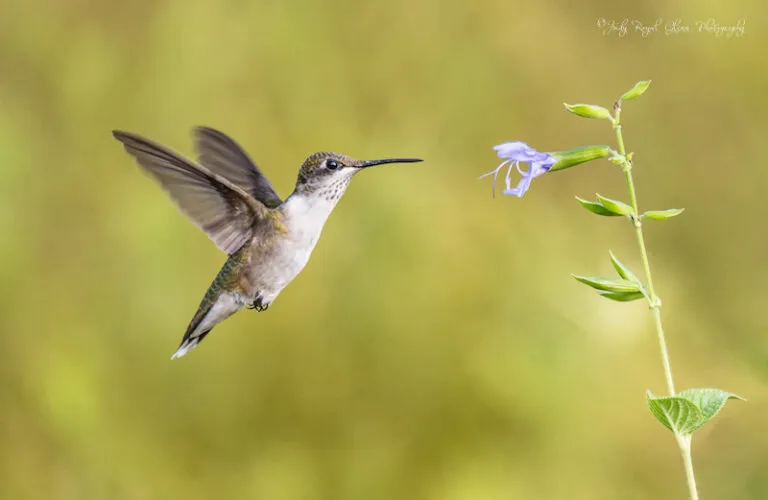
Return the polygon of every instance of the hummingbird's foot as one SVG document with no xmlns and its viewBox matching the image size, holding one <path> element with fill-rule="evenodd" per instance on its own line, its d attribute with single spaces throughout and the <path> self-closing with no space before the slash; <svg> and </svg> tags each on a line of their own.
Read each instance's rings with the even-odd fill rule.
<svg viewBox="0 0 768 500">
<path fill-rule="evenodd" d="M 262 299 L 261 297 L 257 297 L 248 307 L 248 309 L 255 310 L 258 312 L 262 312 L 267 310 L 269 308 L 269 304 L 264 304 L 262 303 Z"/>
</svg>

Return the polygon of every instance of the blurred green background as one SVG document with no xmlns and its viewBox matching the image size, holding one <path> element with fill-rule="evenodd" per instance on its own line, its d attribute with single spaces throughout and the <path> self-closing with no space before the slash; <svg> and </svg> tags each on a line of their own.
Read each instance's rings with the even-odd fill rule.
<svg viewBox="0 0 768 500">
<path fill-rule="evenodd" d="M 0 18 L 0 436 L 0 497 L 11 499 L 511 499 L 685 499 L 683 472 L 673 439 L 648 413 L 643 391 L 664 392 L 658 349 L 645 305 L 608 303 L 574 281 L 568 273 L 609 274 L 608 248 L 633 267 L 639 264 L 631 230 L 619 220 L 594 217 L 578 207 L 573 195 L 625 197 L 622 175 L 604 161 L 537 179 L 524 199 L 490 196 L 490 181 L 475 179 L 498 164 L 491 146 L 518 138 L 543 151 L 614 141 L 609 124 L 576 118 L 563 111 L 561 101 L 609 104 L 639 79 L 654 79 L 648 94 L 624 106 L 625 139 L 636 155 L 635 170 L 641 208 L 686 207 L 684 217 L 646 227 L 678 387 L 716 386 L 745 395 L 749 403 L 732 403 L 694 438 L 694 459 L 703 498 L 760 499 L 768 498 L 768 341 L 765 318 L 768 240 L 766 182 L 766 5 L 759 2 L 588 2 L 566 6 L 552 0 L 516 4 L 507 0 L 473 2 L 313 0 L 106 2 L 5 0 Z M 109 134 L 113 128 L 135 131 L 191 155 L 190 128 L 198 123 L 217 127 L 236 138 L 262 167 L 283 197 L 291 191 L 300 161 L 315 150 L 336 150 L 358 157 L 421 156 L 426 163 L 377 169 L 358 176 L 328 223 L 309 265 L 266 313 L 243 312 L 219 326 L 204 344 L 180 361 L 168 361 L 204 292 L 226 257 L 176 209 Z M 599 19 L 680 20 L 694 32 L 675 35 L 602 34 L 595 24 Z M 696 21 L 712 18 L 726 26 L 745 18 L 745 36 L 728 39 L 696 31 Z"/>
</svg>

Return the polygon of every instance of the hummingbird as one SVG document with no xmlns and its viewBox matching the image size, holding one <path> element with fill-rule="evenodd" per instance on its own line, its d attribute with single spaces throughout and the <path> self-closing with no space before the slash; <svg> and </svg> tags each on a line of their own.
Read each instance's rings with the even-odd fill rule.
<svg viewBox="0 0 768 500">
<path fill-rule="evenodd" d="M 171 360 L 183 356 L 200 343 L 217 324 L 246 307 L 264 312 L 306 265 L 328 218 L 347 188 L 353 176 L 364 169 L 381 164 L 421 162 L 416 158 L 390 158 L 374 160 L 359 160 L 335 152 L 317 152 L 306 158 L 300 167 L 294 190 L 285 200 L 281 199 L 260 169 L 234 140 L 223 133 L 208 127 L 196 127 L 193 134 L 198 160 L 194 162 L 163 146 L 133 133 L 114 130 L 113 135 L 146 172 L 156 179 L 184 214 L 206 234 L 228 258 L 208 289 Z"/>
</svg>

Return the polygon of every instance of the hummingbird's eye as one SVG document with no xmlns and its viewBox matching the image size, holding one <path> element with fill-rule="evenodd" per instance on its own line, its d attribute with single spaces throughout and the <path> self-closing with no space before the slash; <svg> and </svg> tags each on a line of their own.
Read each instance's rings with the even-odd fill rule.
<svg viewBox="0 0 768 500">
<path fill-rule="evenodd" d="M 340 163 L 334 160 L 327 160 L 326 163 L 326 167 L 330 170 L 334 170 L 338 169 L 341 165 Z"/>
</svg>

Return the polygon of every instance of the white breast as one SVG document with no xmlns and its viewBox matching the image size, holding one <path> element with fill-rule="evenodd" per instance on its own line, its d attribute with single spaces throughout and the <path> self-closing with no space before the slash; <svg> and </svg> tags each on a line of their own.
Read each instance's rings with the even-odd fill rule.
<svg viewBox="0 0 768 500">
<path fill-rule="evenodd" d="M 336 203 L 320 197 L 307 198 L 299 195 L 293 195 L 287 199 L 282 212 L 286 215 L 286 225 L 290 234 L 289 240 L 295 245 L 297 250 L 306 251 L 308 258 L 319 238 L 324 225 Z"/>
<path fill-rule="evenodd" d="M 314 248 L 318 241 L 324 225 L 336 203 L 322 198 L 316 198 L 308 199 L 299 195 L 291 195 L 281 208 L 285 218 L 285 225 L 288 233 L 281 239 L 280 248 L 271 264 L 271 269 L 261 271 L 270 274 L 267 280 L 270 285 L 271 290 L 262 290 L 266 302 L 271 302 L 299 273 L 306 265 Z"/>
</svg>

